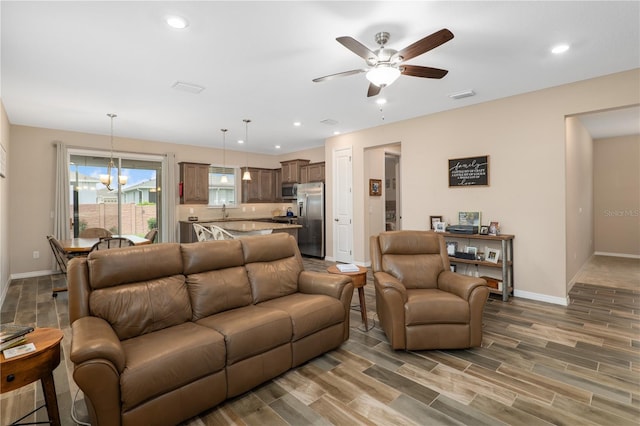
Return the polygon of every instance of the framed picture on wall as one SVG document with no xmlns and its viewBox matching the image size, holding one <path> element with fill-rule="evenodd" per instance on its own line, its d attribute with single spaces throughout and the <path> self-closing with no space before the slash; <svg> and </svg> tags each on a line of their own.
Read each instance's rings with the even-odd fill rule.
<svg viewBox="0 0 640 426">
<path fill-rule="evenodd" d="M 381 196 L 382 194 L 381 190 L 382 188 L 382 183 L 381 179 L 369 179 L 369 195 L 372 196 Z"/>
</svg>

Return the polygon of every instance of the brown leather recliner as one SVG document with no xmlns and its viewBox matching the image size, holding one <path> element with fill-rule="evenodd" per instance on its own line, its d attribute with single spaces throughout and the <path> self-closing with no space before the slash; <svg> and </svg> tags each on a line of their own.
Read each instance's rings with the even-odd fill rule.
<svg viewBox="0 0 640 426">
<path fill-rule="evenodd" d="M 424 350 L 429 349 L 455 349 L 479 346 L 482 340 L 482 314 L 489 292 L 484 279 L 462 275 L 450 271 L 450 265 L 443 236 L 431 231 L 390 231 L 371 237 L 370 247 L 377 308 L 380 324 L 394 349 Z"/>
</svg>

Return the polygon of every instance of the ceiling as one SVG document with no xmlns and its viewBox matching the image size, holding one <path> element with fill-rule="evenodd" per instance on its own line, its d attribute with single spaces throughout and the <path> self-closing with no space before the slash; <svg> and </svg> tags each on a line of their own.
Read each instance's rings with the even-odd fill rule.
<svg viewBox="0 0 640 426">
<path fill-rule="evenodd" d="M 11 124 L 102 134 L 110 134 L 107 113 L 118 113 L 114 126 L 115 136 L 215 147 L 222 147 L 221 128 L 228 128 L 227 143 L 246 137 L 243 119 L 250 119 L 248 151 L 277 155 L 320 146 L 337 131 L 343 133 L 640 67 L 640 2 L 550 2 L 456 2 L 367 2 L 363 1 L 273 2 L 216 1 L 26 2 L 1 1 L 1 96 Z M 449 28 L 456 38 L 406 63 L 448 69 L 450 73 L 440 80 L 402 76 L 376 97 L 366 98 L 368 84 L 364 73 L 314 84 L 315 77 L 365 67 L 365 61 L 337 42 L 336 37 L 351 36 L 374 51 L 374 34 L 384 30 L 392 35 L 387 47 L 398 50 L 442 28 Z M 163 19 L 168 15 L 181 15 L 190 23 L 185 30 L 169 28 Z M 177 81 L 205 87 L 199 94 L 171 88 Z M 561 56 L 549 52 L 556 43 L 568 43 L 572 48 Z M 472 89 L 477 95 L 457 100 L 449 98 L 450 94 Z M 625 120 L 639 120 L 637 108 Z M 375 102 L 379 97 L 388 100 L 382 109 Z"/>
</svg>

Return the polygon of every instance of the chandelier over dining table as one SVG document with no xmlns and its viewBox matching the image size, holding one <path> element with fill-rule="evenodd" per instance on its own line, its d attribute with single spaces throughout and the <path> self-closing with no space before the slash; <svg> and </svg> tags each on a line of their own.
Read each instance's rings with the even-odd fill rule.
<svg viewBox="0 0 640 426">
<path fill-rule="evenodd" d="M 99 178 L 100 182 L 106 186 L 107 190 L 112 191 L 115 189 L 111 187 L 112 179 L 112 169 L 116 168 L 113 159 L 113 120 L 118 116 L 113 113 L 108 113 L 107 115 L 110 119 L 110 159 L 107 168 L 107 174 L 100 174 Z M 120 170 L 118 167 L 118 181 L 119 185 L 127 185 L 128 177 L 120 174 Z"/>
</svg>

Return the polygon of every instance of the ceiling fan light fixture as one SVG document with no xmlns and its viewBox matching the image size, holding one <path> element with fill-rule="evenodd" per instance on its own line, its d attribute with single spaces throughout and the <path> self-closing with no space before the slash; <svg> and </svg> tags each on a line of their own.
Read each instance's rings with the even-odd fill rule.
<svg viewBox="0 0 640 426">
<path fill-rule="evenodd" d="M 391 85 L 401 74 L 400 70 L 394 67 L 387 64 L 381 64 L 374 68 L 373 68 L 366 73 L 366 78 L 373 84 L 379 87 L 383 87 Z"/>
</svg>

